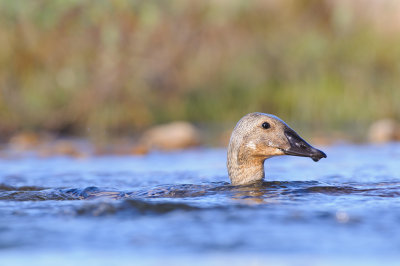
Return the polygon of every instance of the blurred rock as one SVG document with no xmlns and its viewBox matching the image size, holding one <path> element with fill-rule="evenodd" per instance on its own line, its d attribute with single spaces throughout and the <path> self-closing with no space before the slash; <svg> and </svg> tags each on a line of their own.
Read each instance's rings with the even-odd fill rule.
<svg viewBox="0 0 400 266">
<path fill-rule="evenodd" d="M 144 155 L 148 153 L 149 152 L 149 148 L 147 146 L 143 145 L 138 145 L 134 146 L 130 151 L 130 154 L 139 155 Z"/>
<path fill-rule="evenodd" d="M 111 155 L 109 154 L 116 155 L 144 155 L 148 153 L 149 151 L 148 147 L 141 144 L 137 144 L 131 141 L 127 141 L 126 140 L 115 143 L 113 143 L 106 145 L 99 145 L 95 146 L 94 153 L 96 155 Z"/>
<path fill-rule="evenodd" d="M 38 151 L 39 156 L 45 157 L 58 156 L 69 156 L 77 158 L 82 158 L 87 157 L 87 154 L 83 152 L 83 150 L 79 145 L 78 143 L 72 140 L 58 140 L 53 142 L 42 145 Z"/>
<path fill-rule="evenodd" d="M 39 136 L 37 134 L 29 132 L 21 132 L 23 133 L 18 133 L 13 136 L 9 141 L 9 143 L 12 147 L 16 149 L 23 150 L 31 149 L 35 147 L 39 144 L 40 140 Z"/>
<path fill-rule="evenodd" d="M 75 157 L 84 157 L 84 155 L 74 142 L 70 141 L 64 141 L 66 140 L 62 141 L 58 141 L 54 146 L 54 152 L 57 154 L 61 155 L 65 155 Z"/>
<path fill-rule="evenodd" d="M 140 143 L 146 147 L 151 148 L 166 150 L 182 149 L 199 145 L 200 141 L 199 135 L 197 130 L 191 123 L 180 121 L 179 121 L 157 126 L 155 126 L 144 132 L 142 137 Z"/>
<path fill-rule="evenodd" d="M 370 142 L 378 143 L 382 143 L 392 141 L 400 140 L 400 125 L 396 120 L 392 119 L 383 119 L 375 122 L 371 125 L 369 129 L 368 136 Z"/>
</svg>

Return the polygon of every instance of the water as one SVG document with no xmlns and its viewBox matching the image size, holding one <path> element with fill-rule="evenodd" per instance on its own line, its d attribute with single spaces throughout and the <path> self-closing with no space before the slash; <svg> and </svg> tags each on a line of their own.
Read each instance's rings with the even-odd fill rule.
<svg viewBox="0 0 400 266">
<path fill-rule="evenodd" d="M 398 265 L 400 258 L 400 144 L 393 143 L 382 146 L 362 145 L 341 145 L 325 148 L 328 158 L 315 163 L 310 158 L 278 157 L 266 161 L 266 181 L 263 185 L 235 187 L 229 185 L 225 165 L 225 149 L 199 149 L 168 153 L 154 153 L 144 156 L 108 156 L 79 159 L 64 157 L 42 158 L 27 156 L 0 160 L 0 265 L 56 265 L 69 265 L 73 263 L 103 265 L 113 264 L 117 261 L 119 265 L 145 264 L 150 265 L 204 264 L 257 265 L 341 265 L 345 263 L 364 265 Z"/>
</svg>

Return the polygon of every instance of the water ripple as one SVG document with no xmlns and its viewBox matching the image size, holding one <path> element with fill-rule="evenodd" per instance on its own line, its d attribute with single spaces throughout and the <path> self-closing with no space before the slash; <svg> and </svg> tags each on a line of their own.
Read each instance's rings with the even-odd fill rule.
<svg viewBox="0 0 400 266">
<path fill-rule="evenodd" d="M 335 195 L 333 196 L 348 195 L 390 197 L 396 197 L 400 196 L 400 182 L 386 182 L 363 184 L 354 183 L 342 185 L 331 185 L 316 181 L 273 181 L 260 184 L 241 186 L 232 186 L 225 182 L 218 182 L 196 185 L 192 184 L 172 185 L 160 185 L 153 188 L 137 190 L 138 191 L 122 191 L 98 187 L 49 189 L 44 187 L 28 186 L 15 187 L 3 184 L 0 185 L 0 200 L 21 201 L 70 200 L 112 199 L 116 200 L 123 199 L 174 199 L 197 198 L 211 198 L 215 196 L 229 198 L 260 198 L 258 199 L 286 196 L 306 197 L 307 195 L 314 194 Z"/>
</svg>

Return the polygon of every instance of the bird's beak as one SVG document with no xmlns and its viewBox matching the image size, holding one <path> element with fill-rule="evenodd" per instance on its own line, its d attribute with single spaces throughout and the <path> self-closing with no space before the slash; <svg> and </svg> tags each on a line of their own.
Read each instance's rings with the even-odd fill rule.
<svg viewBox="0 0 400 266">
<path fill-rule="evenodd" d="M 296 133 L 296 132 L 289 128 L 288 127 L 285 131 L 285 135 L 290 145 L 290 146 L 287 150 L 283 149 L 283 152 L 288 155 L 307 157 L 308 157 L 312 158 L 315 162 L 319 161 L 321 158 L 325 158 L 327 157 L 325 153 L 313 147 L 309 144 Z"/>
</svg>

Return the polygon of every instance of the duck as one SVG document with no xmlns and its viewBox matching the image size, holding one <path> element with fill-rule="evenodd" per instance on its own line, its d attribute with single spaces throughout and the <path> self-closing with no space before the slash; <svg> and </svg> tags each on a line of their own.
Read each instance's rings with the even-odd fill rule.
<svg viewBox="0 0 400 266">
<path fill-rule="evenodd" d="M 232 185 L 236 186 L 241 185 L 249 185 L 262 182 L 265 178 L 264 163 L 266 159 L 276 156 L 286 155 L 306 157 L 309 157 L 316 162 L 328 156 L 324 152 L 312 146 L 303 139 L 282 120 L 275 115 L 257 112 L 253 112 L 246 115 L 239 120 L 232 132 L 229 142 L 227 152 L 227 164 L 228 174 Z"/>
</svg>

